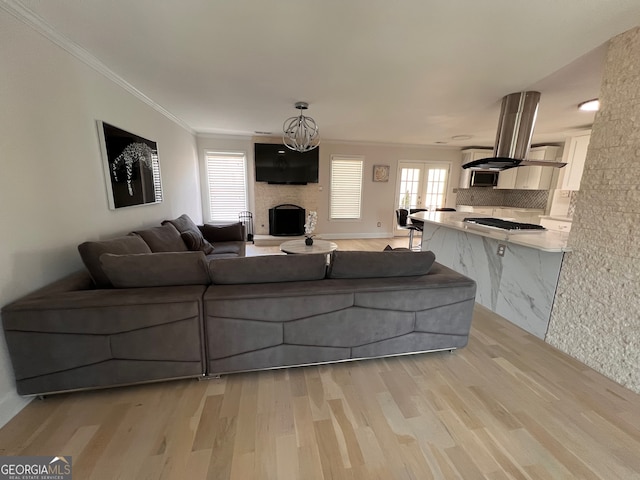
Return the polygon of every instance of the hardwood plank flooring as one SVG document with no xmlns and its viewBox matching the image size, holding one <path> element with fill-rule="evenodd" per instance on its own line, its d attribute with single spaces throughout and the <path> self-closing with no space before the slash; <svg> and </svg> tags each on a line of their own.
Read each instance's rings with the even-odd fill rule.
<svg viewBox="0 0 640 480">
<path fill-rule="evenodd" d="M 469 345 L 451 354 L 445 352 L 231 375 L 209 381 L 176 381 L 97 391 L 57 395 L 32 402 L 0 431 L 0 455 L 73 455 L 74 479 L 273 479 L 282 480 L 459 479 L 528 480 L 551 479 L 640 479 L 640 396 L 618 385 L 482 307 L 476 305 Z M 365 240 L 338 240 L 340 250 L 382 250 L 385 245 L 406 246 L 407 238 Z M 279 253 L 278 248 L 248 246 L 248 255 Z"/>
</svg>

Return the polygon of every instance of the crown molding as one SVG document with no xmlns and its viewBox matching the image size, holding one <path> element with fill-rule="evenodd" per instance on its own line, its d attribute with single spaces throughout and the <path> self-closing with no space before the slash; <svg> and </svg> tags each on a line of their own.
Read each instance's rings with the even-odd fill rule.
<svg viewBox="0 0 640 480">
<path fill-rule="evenodd" d="M 247 141 L 251 141 L 254 137 L 251 135 L 233 134 L 229 134 L 210 132 L 196 132 L 196 138 L 211 139 L 228 140 Z"/>
<path fill-rule="evenodd" d="M 16 0 L 0 0 L 0 8 L 4 10 L 64 50 L 125 90 L 191 134 L 195 136 L 196 132 L 184 121 L 161 106 L 113 71 L 89 52 L 57 31 L 49 24 L 45 20 Z"/>
</svg>

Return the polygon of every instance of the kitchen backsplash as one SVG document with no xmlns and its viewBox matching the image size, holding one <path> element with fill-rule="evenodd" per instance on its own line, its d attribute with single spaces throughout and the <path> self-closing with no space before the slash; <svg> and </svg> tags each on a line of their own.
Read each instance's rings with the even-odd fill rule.
<svg viewBox="0 0 640 480">
<path fill-rule="evenodd" d="M 459 205 L 484 206 L 501 206 L 519 208 L 527 208 L 546 209 L 549 194 L 549 190 L 527 190 L 505 189 L 479 188 L 469 188 L 467 189 L 457 189 L 457 196 L 456 203 Z"/>
</svg>

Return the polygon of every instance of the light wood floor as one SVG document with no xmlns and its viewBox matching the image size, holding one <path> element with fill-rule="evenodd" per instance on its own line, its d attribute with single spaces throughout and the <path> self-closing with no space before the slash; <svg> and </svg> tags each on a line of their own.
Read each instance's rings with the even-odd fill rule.
<svg viewBox="0 0 640 480">
<path fill-rule="evenodd" d="M 210 381 L 178 381 L 56 396 L 34 401 L 0 431 L 0 455 L 73 455 L 73 479 L 280 479 L 494 479 L 640 479 L 640 396 L 630 392 L 480 306 L 476 307 L 469 346 L 451 354 L 445 352 L 233 375 Z M 405 246 L 407 239 L 338 242 L 341 249 L 380 249 L 389 243 Z M 249 254 L 262 253 L 252 246 Z"/>
</svg>

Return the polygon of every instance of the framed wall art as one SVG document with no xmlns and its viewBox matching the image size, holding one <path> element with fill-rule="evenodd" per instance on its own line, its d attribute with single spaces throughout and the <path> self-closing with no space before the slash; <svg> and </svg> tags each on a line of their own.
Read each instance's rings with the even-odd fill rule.
<svg viewBox="0 0 640 480">
<path fill-rule="evenodd" d="M 389 182 L 389 169 L 390 169 L 389 165 L 373 165 L 373 182 Z"/>
<path fill-rule="evenodd" d="M 112 210 L 132 206 L 160 203 L 163 198 L 157 143 L 121 129 L 102 121 L 97 121 L 109 206 Z"/>
</svg>

